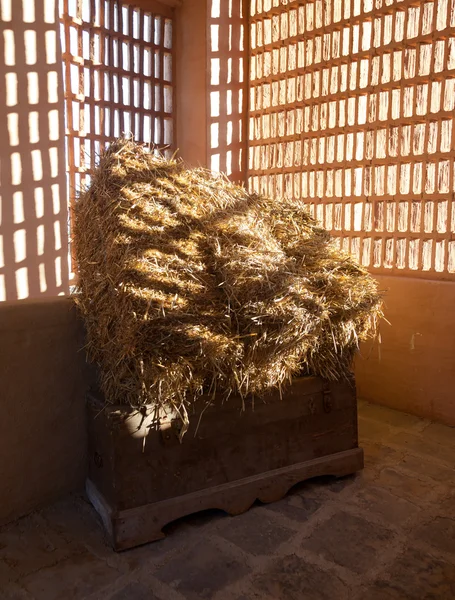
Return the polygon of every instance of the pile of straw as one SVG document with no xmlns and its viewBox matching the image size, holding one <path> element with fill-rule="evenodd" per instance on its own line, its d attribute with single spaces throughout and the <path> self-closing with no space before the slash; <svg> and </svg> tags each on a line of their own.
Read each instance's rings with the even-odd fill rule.
<svg viewBox="0 0 455 600">
<path fill-rule="evenodd" d="M 186 169 L 182 162 L 157 156 L 131 141 L 120 140 L 112 144 L 101 159 L 91 183 L 76 203 L 74 237 L 79 277 L 78 292 L 75 297 L 86 321 L 89 355 L 100 366 L 101 386 L 108 402 L 139 406 L 172 407 L 186 422 L 188 406 L 202 393 L 260 394 L 291 379 L 296 374 L 314 374 L 333 380 L 347 375 L 359 342 L 372 333 L 381 314 L 381 301 L 374 280 L 349 257 L 336 250 L 327 232 L 316 225 L 301 203 L 252 195 L 221 176 L 199 169 Z"/>
</svg>

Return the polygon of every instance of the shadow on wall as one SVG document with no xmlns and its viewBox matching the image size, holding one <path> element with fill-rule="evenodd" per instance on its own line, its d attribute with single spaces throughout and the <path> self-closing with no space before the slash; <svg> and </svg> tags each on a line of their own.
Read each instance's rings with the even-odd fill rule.
<svg viewBox="0 0 455 600">
<path fill-rule="evenodd" d="M 0 0 L 0 247 L 0 301 L 67 294 L 69 290 L 68 241 L 68 213 L 65 178 L 63 89 L 58 17 L 56 0 Z"/>
<path fill-rule="evenodd" d="M 247 26 L 246 28 L 248 0 L 210 0 L 208 4 L 209 40 L 209 56 L 208 60 L 209 80 L 208 84 L 210 96 L 209 107 L 209 167 L 214 171 L 225 172 L 233 181 L 246 183 L 247 158 L 246 152 L 247 124 L 246 120 L 247 100 Z"/>
</svg>

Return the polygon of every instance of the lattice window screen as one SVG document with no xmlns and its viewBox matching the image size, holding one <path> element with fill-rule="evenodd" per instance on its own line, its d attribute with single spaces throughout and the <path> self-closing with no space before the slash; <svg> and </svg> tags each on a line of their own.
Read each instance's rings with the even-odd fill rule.
<svg viewBox="0 0 455 600">
<path fill-rule="evenodd" d="M 245 44 L 245 28 L 248 0 L 208 0 L 208 18 L 209 52 L 208 68 L 209 72 L 209 165 L 212 170 L 225 172 L 234 180 L 244 181 L 246 173 L 246 125 L 245 118 L 247 107 L 247 89 L 246 64 L 248 56 L 248 50 Z"/>
<path fill-rule="evenodd" d="M 303 198 L 323 224 L 338 238 L 340 245 L 355 255 L 373 271 L 452 279 L 455 272 L 455 189 L 454 166 L 455 146 L 454 119 L 455 97 L 455 0 L 418 1 L 414 0 L 251 0 L 250 45 L 249 184 L 252 189 L 271 195 Z"/>
<path fill-rule="evenodd" d="M 133 136 L 135 140 L 163 147 L 173 143 L 172 10 L 163 5 L 158 14 L 112 0 L 60 0 L 61 36 L 64 64 L 67 154 L 70 196 L 72 202 L 79 190 L 88 182 L 90 173 L 102 148 L 109 142 L 123 134 Z"/>
</svg>

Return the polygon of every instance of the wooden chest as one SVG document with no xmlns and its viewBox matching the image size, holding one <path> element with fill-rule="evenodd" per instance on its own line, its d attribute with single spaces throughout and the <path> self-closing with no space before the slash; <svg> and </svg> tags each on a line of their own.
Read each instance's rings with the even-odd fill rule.
<svg viewBox="0 0 455 600">
<path fill-rule="evenodd" d="M 329 383 L 317 377 L 296 378 L 281 398 L 278 392 L 271 393 L 262 400 L 247 401 L 244 412 L 240 410 L 241 400 L 233 397 L 224 402 L 215 399 L 209 407 L 203 397 L 190 416 L 190 427 L 180 444 L 177 419 L 161 413 L 157 429 L 155 413 L 139 412 L 123 406 L 103 408 L 103 399 L 96 393 L 89 393 L 89 470 L 87 492 L 91 501 L 100 514 L 115 551 L 163 538 L 163 525 L 183 516 L 206 509 L 219 508 L 233 515 L 246 511 L 257 499 L 265 503 L 281 499 L 293 485 L 308 478 L 324 475 L 344 476 L 363 468 L 363 451 L 358 448 L 356 396 L 354 382 Z"/>
</svg>

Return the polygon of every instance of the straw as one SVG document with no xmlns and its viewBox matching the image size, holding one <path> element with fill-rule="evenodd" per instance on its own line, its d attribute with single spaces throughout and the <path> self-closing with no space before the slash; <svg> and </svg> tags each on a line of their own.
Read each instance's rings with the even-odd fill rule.
<svg viewBox="0 0 455 600">
<path fill-rule="evenodd" d="M 381 299 L 375 280 L 351 258 L 337 249 L 327 232 L 317 225 L 301 202 L 255 196 L 222 176 L 203 169 L 187 169 L 181 160 L 168 159 L 129 140 L 122 139 L 112 143 L 102 157 L 89 186 L 76 203 L 74 237 L 79 279 L 75 299 L 86 321 L 89 357 L 99 365 L 100 385 L 108 403 L 171 408 L 187 423 L 187 412 L 200 395 L 257 395 L 290 382 L 293 376 L 310 373 L 333 381 L 348 376 L 359 342 L 374 333 L 381 314 Z"/>
</svg>

